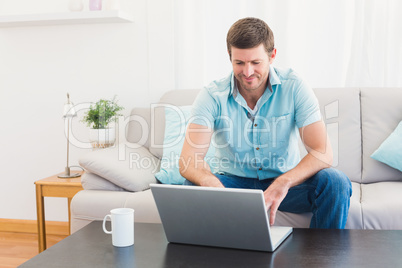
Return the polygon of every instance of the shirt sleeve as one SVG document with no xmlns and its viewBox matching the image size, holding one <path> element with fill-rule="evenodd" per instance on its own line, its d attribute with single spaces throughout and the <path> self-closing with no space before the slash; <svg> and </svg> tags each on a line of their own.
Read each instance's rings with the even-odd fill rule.
<svg viewBox="0 0 402 268">
<path fill-rule="evenodd" d="M 197 96 L 193 104 L 191 116 L 189 123 L 192 123 L 208 127 L 212 129 L 214 128 L 214 124 L 218 109 L 216 100 L 212 97 L 208 90 L 204 88 Z"/>
<path fill-rule="evenodd" d="M 295 97 L 295 118 L 297 127 L 300 128 L 321 120 L 321 115 L 318 101 L 313 91 L 305 82 L 301 81 L 299 85 L 296 89 L 294 97 Z"/>
</svg>

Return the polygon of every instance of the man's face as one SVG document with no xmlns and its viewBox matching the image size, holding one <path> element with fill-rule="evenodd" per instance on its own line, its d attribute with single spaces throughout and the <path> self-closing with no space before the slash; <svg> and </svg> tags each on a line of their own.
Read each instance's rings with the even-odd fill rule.
<svg viewBox="0 0 402 268">
<path fill-rule="evenodd" d="M 267 85 L 270 64 L 272 64 L 276 54 L 276 48 L 271 52 L 269 56 L 264 47 L 262 43 L 258 46 L 253 48 L 243 49 L 238 48 L 234 47 L 231 48 L 231 60 L 233 68 L 234 74 L 238 82 L 239 90 L 241 91 L 243 90 L 251 92 L 258 92 L 263 93 Z"/>
</svg>

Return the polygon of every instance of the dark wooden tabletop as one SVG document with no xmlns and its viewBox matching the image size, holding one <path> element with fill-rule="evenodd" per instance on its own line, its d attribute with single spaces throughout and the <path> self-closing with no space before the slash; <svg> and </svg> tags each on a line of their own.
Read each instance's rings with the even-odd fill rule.
<svg viewBox="0 0 402 268">
<path fill-rule="evenodd" d="M 113 247 L 111 237 L 103 232 L 101 222 L 95 221 L 82 229 L 23 264 L 19 267 L 135 267 L 139 268 L 166 267 L 266 267 L 384 267 L 402 267 L 402 230 L 337 230 L 295 229 L 292 233 L 274 253 L 198 246 L 167 243 L 162 225 L 158 224 L 135 223 L 135 246 L 124 248 Z"/>
</svg>

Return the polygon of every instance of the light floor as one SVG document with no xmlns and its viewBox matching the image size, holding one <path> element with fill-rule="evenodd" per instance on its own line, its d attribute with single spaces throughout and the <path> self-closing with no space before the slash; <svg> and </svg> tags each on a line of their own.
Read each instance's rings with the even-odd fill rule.
<svg viewBox="0 0 402 268">
<path fill-rule="evenodd" d="M 0 232 L 0 268 L 16 267 L 20 265 L 38 254 L 38 234 L 24 233 Z M 67 236 L 59 235 L 47 235 L 47 248 L 55 244 L 65 238 Z"/>
</svg>

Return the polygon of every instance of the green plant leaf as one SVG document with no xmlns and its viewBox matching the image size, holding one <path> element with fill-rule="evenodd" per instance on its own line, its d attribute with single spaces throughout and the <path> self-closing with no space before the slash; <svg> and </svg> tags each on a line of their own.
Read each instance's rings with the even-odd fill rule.
<svg viewBox="0 0 402 268">
<path fill-rule="evenodd" d="M 117 120 L 117 116 L 121 116 L 119 111 L 123 110 L 123 107 L 118 105 L 114 97 L 113 100 L 109 100 L 101 99 L 93 105 L 92 104 L 82 120 L 82 122 L 86 123 L 88 127 L 91 127 L 95 129 L 103 129 L 108 127 L 109 123 Z"/>
</svg>

